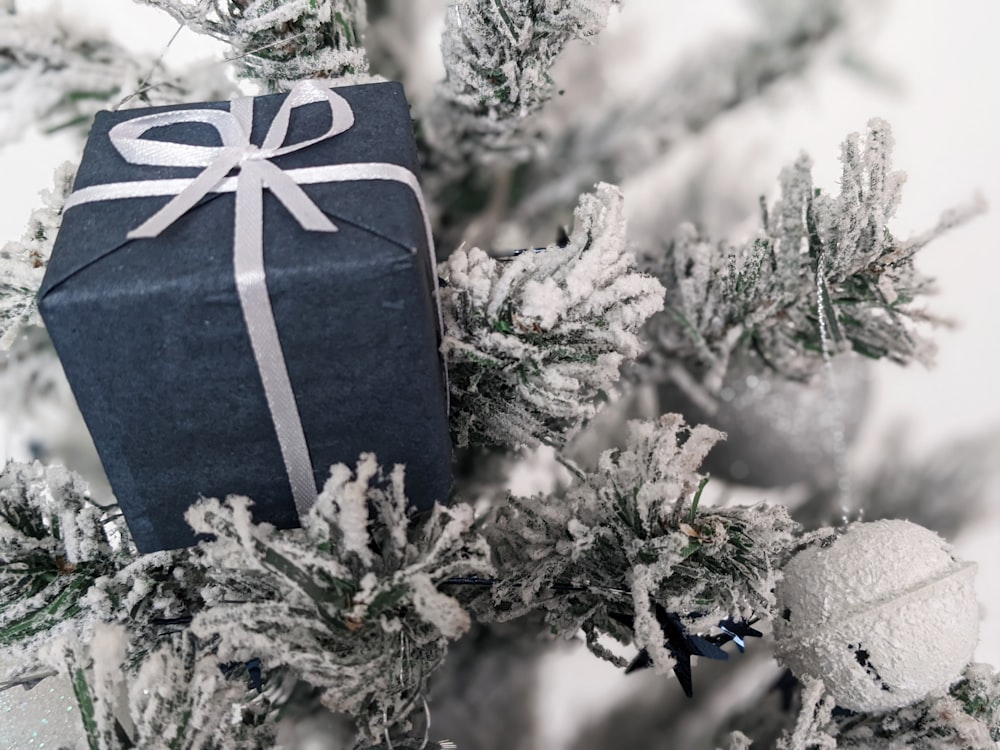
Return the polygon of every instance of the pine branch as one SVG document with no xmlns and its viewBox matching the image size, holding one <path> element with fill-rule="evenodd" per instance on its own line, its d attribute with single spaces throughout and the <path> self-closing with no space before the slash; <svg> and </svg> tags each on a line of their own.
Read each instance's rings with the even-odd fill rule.
<svg viewBox="0 0 1000 750">
<path fill-rule="evenodd" d="M 454 167 L 467 161 L 524 160 L 530 156 L 529 137 L 523 130 L 523 120 L 540 109 L 556 88 L 548 71 L 569 41 L 594 37 L 604 26 L 613 0 L 453 0 L 449 6 L 442 46 L 446 75 L 437 92 L 437 99 L 431 106 L 426 127 L 427 144 L 433 149 L 432 164 L 439 160 Z"/>
<path fill-rule="evenodd" d="M 780 83 L 804 74 L 847 30 L 850 13 L 843 3 L 832 0 L 808 0 L 789 4 L 762 15 L 757 32 L 745 39 L 716 38 L 705 52 L 688 57 L 676 70 L 652 86 L 647 96 L 601 108 L 595 117 L 582 113 L 549 137 L 546 149 L 520 174 L 512 191 L 518 222 L 544 227 L 552 213 L 569 204 L 582 189 L 600 179 L 619 183 L 663 161 L 682 141 L 700 133 L 719 118 L 763 96 Z"/>
<path fill-rule="evenodd" d="M 202 595 L 207 578 L 199 571 L 194 551 L 182 550 L 137 557 L 120 513 L 93 505 L 80 479 L 63 468 L 9 463 L 0 478 L 0 645 L 24 666 L 40 662 L 56 672 L 66 674 L 75 690 L 91 749 L 98 750 L 138 747 L 159 747 L 157 730 L 183 719 L 186 698 L 175 698 L 165 713 L 146 716 L 150 724 L 136 724 L 147 733 L 145 741 L 132 743 L 130 728 L 118 726 L 117 708 L 128 705 L 125 696 L 128 680 L 141 675 L 147 665 L 171 648 L 165 621 L 188 618 L 205 604 Z M 156 689 L 161 693 L 187 689 L 188 681 Z M 213 703 L 214 709 L 229 718 L 229 709 L 222 703 Z M 207 695 L 202 695 L 199 710 L 209 711 Z M 107 665 L 113 651 L 113 665 Z"/>
<path fill-rule="evenodd" d="M 448 285 L 441 291 L 446 326 L 443 348 L 448 363 L 452 398 L 451 418 L 458 445 L 561 444 L 568 435 L 596 413 L 599 399 L 615 385 L 621 363 L 642 351 L 637 330 L 661 305 L 661 286 L 653 279 L 635 272 L 633 256 L 626 251 L 621 193 L 611 185 L 598 185 L 595 194 L 583 196 L 575 214 L 576 225 L 566 247 L 551 246 L 543 252 L 522 254 L 509 261 L 494 260 L 481 250 L 457 250 L 442 271 Z"/>
<path fill-rule="evenodd" d="M 781 173 L 781 199 L 764 211 L 763 230 L 740 246 L 712 245 L 689 226 L 658 256 L 643 257 L 643 265 L 667 287 L 667 311 L 652 320 L 648 330 L 656 346 L 644 363 L 665 376 L 677 362 L 688 368 L 710 393 L 717 391 L 735 348 L 752 347 L 768 366 L 788 378 L 806 380 L 820 369 L 826 344 L 834 352 L 847 347 L 873 358 L 886 358 L 901 364 L 929 360 L 933 350 L 917 324 L 934 320 L 912 303 L 931 290 L 931 283 L 914 269 L 912 253 L 927 242 L 925 236 L 912 243 L 895 240 L 887 225 L 898 205 L 903 175 L 891 168 L 892 137 L 888 124 L 873 119 L 863 144 L 857 133 L 848 137 L 842 148 L 841 194 L 829 197 L 813 187 L 810 160 L 804 156 Z M 983 207 L 979 204 L 956 215 L 967 218 Z"/>
<path fill-rule="evenodd" d="M 839 742 L 823 729 L 830 724 L 835 705 L 833 699 L 825 694 L 825 685 L 820 681 L 809 677 L 803 686 L 800 712 L 793 730 L 789 733 L 785 733 L 778 741 L 776 745 L 777 750 L 836 750 Z"/>
<path fill-rule="evenodd" d="M 231 497 L 226 505 L 207 500 L 188 512 L 196 531 L 217 534 L 218 540 L 203 547 L 207 566 L 225 576 L 241 576 L 253 587 L 219 599 L 193 619 L 190 632 L 205 641 L 222 661 L 241 662 L 256 657 L 271 670 L 289 670 L 311 684 L 325 688 L 321 701 L 331 710 L 349 713 L 357 719 L 361 736 L 374 740 L 393 727 L 406 732 L 409 714 L 418 707 L 427 678 L 444 657 L 448 642 L 462 634 L 471 622 L 458 602 L 438 589 L 438 582 L 455 575 L 478 575 L 491 572 L 485 542 L 474 533 L 472 508 L 462 505 L 439 507 L 411 523 L 403 490 L 402 466 L 385 477 L 371 454 L 362 456 L 354 473 L 344 465 L 335 466 L 326 487 L 299 530 L 279 532 L 268 526 L 251 524 L 247 499 Z"/>
<path fill-rule="evenodd" d="M 437 588 L 443 579 L 491 574 L 485 542 L 474 533 L 474 517 L 469 506 L 438 507 L 416 520 L 409 517 L 401 467 L 384 477 L 370 454 L 359 462 L 356 474 L 338 465 L 301 530 L 281 532 L 251 523 L 247 500 L 206 501 L 189 512 L 198 531 L 217 534 L 217 542 L 137 557 L 127 543 L 124 526 L 87 503 L 75 479 L 63 470 L 11 465 L 0 478 L 0 547 L 3 577 L 0 628 L 3 642 L 68 675 L 75 688 L 92 749 L 272 747 L 280 695 L 248 691 L 240 666 L 256 659 L 266 682 L 293 675 L 325 689 L 321 700 L 333 711 L 346 711 L 360 719 L 362 737 L 380 740 L 385 730 L 404 738 L 430 673 L 443 660 L 447 643 L 462 634 L 471 621 L 457 601 Z M 234 705 L 243 717 L 237 729 L 230 724 Z M 121 537 L 117 546 L 107 539 L 111 532 Z"/>
<path fill-rule="evenodd" d="M 898 710 L 876 714 L 863 714 L 844 712 L 831 716 L 830 711 L 816 708 L 833 702 L 814 692 L 803 696 L 803 705 L 796 729 L 793 733 L 786 732 L 777 746 L 786 750 L 812 750 L 825 747 L 862 750 L 891 750 L 902 746 L 928 750 L 979 748 L 993 747 L 995 742 L 1000 741 L 1000 676 L 991 668 L 981 664 L 974 664 L 967 667 L 961 678 L 952 685 L 947 694 L 934 695 Z"/>
<path fill-rule="evenodd" d="M 0 143 L 15 141 L 28 127 L 38 127 L 49 132 L 71 127 L 85 134 L 96 111 L 125 103 L 129 106 L 148 106 L 183 102 L 224 99 L 233 91 L 220 66 L 203 66 L 196 72 L 164 72 L 153 55 L 137 56 L 103 34 L 89 35 L 54 11 L 43 14 L 23 14 L 15 12 L 0 17 Z"/>
<path fill-rule="evenodd" d="M 365 25 L 365 2 L 359 0 L 138 0 L 145 4 L 161 9 L 192 30 L 220 39 L 232 46 L 240 76 L 258 80 L 267 91 L 284 91 L 303 79 L 364 78 L 369 68 L 362 42 Z"/>
<path fill-rule="evenodd" d="M 435 98 L 422 109 L 417 126 L 425 190 L 438 210 L 437 227 L 442 246 L 452 248 L 465 236 L 469 219 L 497 204 L 503 208 L 509 201 L 511 168 L 540 158 L 542 142 L 533 118 L 556 89 L 549 71 L 567 44 L 577 39 L 590 40 L 603 29 L 610 9 L 618 0 L 452 0 L 448 8 L 442 46 L 446 75 L 437 88 Z M 592 181 L 581 186 L 571 201 L 597 181 Z M 481 240 L 491 242 L 490 232 L 485 232 Z"/>
<path fill-rule="evenodd" d="M 121 543 L 123 525 L 90 501 L 85 487 L 79 478 L 61 467 L 11 463 L 0 472 L 0 589 L 3 595 L 0 605 L 0 647 L 18 650 L 29 659 L 35 659 L 37 651 L 63 633 L 80 629 L 87 622 L 85 596 L 96 580 L 115 571 L 129 558 Z"/>
<path fill-rule="evenodd" d="M 89 750 L 237 750 L 275 747 L 276 726 L 268 696 L 248 686 L 242 672 L 218 661 L 190 632 L 183 632 L 161 641 L 139 666 L 129 664 L 126 654 L 133 650 L 126 627 L 98 624 L 87 642 L 73 641 L 63 653 L 82 713 Z"/>
<path fill-rule="evenodd" d="M 0 350 L 6 350 L 13 344 L 15 336 L 23 326 L 42 323 L 37 312 L 37 294 L 61 221 L 62 207 L 71 191 L 76 170 L 75 165 L 66 162 L 57 169 L 54 176 L 55 187 L 41 192 L 43 206 L 32 213 L 27 229 L 19 241 L 8 242 L 0 250 Z"/>
<path fill-rule="evenodd" d="M 728 617 L 769 616 L 773 603 L 772 589 L 780 559 L 791 550 L 794 526 L 781 506 L 698 508 L 697 500 L 704 482 L 696 470 L 720 434 L 704 426 L 687 432 L 679 415 L 667 415 L 659 423 L 631 422 L 627 448 L 603 453 L 598 469 L 559 500 L 512 498 L 486 529 L 500 576 L 490 593 L 490 608 L 480 612 L 483 618 L 511 619 L 538 610 L 553 634 L 571 636 L 583 627 L 592 651 L 603 658 L 611 658 L 597 643 L 596 635 L 605 634 L 647 650 L 659 671 L 675 666 L 656 615 L 657 609 L 680 614 L 691 632 L 706 631 Z"/>
</svg>

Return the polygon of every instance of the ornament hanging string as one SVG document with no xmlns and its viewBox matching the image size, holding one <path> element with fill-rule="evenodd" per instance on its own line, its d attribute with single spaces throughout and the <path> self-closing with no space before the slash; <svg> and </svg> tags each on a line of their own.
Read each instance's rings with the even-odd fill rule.
<svg viewBox="0 0 1000 750">
<path fill-rule="evenodd" d="M 846 431 L 842 400 L 837 377 L 833 367 L 832 356 L 833 342 L 829 328 L 838 326 L 836 312 L 830 299 L 824 275 L 827 259 L 825 246 L 821 245 L 817 260 L 816 277 L 817 315 L 820 336 L 825 384 L 829 394 L 826 419 L 830 432 L 831 451 L 836 481 L 836 497 L 840 505 L 840 530 L 844 529 L 853 521 L 862 521 L 864 513 L 863 508 L 856 507 L 847 456 Z"/>
<path fill-rule="evenodd" d="M 162 65 L 164 58 L 179 35 L 185 27 L 183 23 L 179 23 L 177 27 L 154 62 L 149 71 L 138 84 L 138 88 L 118 102 L 111 111 L 118 111 L 121 107 L 132 99 L 156 87 L 149 82 L 157 69 Z"/>
<path fill-rule="evenodd" d="M 150 82 L 156 71 L 161 66 L 166 55 L 182 31 L 187 27 L 181 22 L 167 42 L 145 77 L 140 81 L 136 90 L 121 99 L 110 111 L 118 111 L 132 99 L 158 87 L 163 84 Z M 276 46 L 282 45 L 306 36 L 308 32 L 303 32 L 288 37 L 279 39 L 267 44 L 252 48 L 241 53 L 204 64 L 199 69 L 203 70 L 237 61 L 249 56 Z"/>
</svg>

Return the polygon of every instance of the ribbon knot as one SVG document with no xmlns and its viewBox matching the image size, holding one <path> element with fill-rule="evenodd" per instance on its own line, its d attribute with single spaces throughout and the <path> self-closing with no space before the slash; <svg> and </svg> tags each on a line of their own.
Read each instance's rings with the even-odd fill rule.
<svg viewBox="0 0 1000 750">
<path fill-rule="evenodd" d="M 268 159 L 275 157 L 274 150 L 265 150 L 253 144 L 250 144 L 243 149 L 240 160 L 241 165 L 249 161 Z"/>
<path fill-rule="evenodd" d="M 158 211 L 126 235 L 129 239 L 157 237 L 211 192 L 235 192 L 233 263 L 237 292 L 299 517 L 303 517 L 316 502 L 317 488 L 311 460 L 267 291 L 263 247 L 263 191 L 268 188 L 302 227 L 307 231 L 336 232 L 337 228 L 299 185 L 353 180 L 381 180 L 403 184 L 411 190 L 423 217 L 428 253 L 426 264 L 441 327 L 441 311 L 434 281 L 433 240 L 428 214 L 415 174 L 400 165 L 378 162 L 321 165 L 285 171 L 272 160 L 338 135 L 354 125 L 354 114 L 347 100 L 317 81 L 304 81 L 290 91 L 272 121 L 260 146 L 252 143 L 253 98 L 233 99 L 229 111 L 214 109 L 175 110 L 143 116 L 114 125 L 108 139 L 127 162 L 139 165 L 204 168 L 194 179 L 163 179 L 94 185 L 75 191 L 65 203 L 65 210 L 88 202 L 163 195 L 174 196 Z M 315 102 L 328 104 L 331 125 L 322 135 L 286 144 L 291 114 L 296 108 Z M 143 138 L 151 129 L 171 125 L 196 123 L 214 128 L 222 145 L 204 146 Z"/>
</svg>

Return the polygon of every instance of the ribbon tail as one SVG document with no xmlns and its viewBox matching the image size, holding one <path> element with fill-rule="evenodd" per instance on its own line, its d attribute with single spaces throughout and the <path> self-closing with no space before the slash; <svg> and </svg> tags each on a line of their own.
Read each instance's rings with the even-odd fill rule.
<svg viewBox="0 0 1000 750">
<path fill-rule="evenodd" d="M 337 232 L 338 228 L 318 207 L 299 185 L 282 170 L 271 162 L 264 161 L 254 163 L 253 169 L 258 170 L 263 182 L 304 229 L 311 231 Z"/>
<path fill-rule="evenodd" d="M 257 363 L 299 518 L 304 519 L 317 500 L 317 489 L 307 445 L 281 345 L 267 288 L 263 254 L 263 230 L 262 226 L 263 186 L 260 180 L 243 171 L 237 184 L 234 248 L 234 266 L 236 285 L 253 352 Z"/>
<path fill-rule="evenodd" d="M 142 224 L 127 234 L 128 239 L 156 237 L 193 207 L 219 183 L 224 180 L 229 171 L 239 162 L 240 153 L 237 149 L 225 150 L 222 155 L 202 172 L 183 190 Z"/>
</svg>

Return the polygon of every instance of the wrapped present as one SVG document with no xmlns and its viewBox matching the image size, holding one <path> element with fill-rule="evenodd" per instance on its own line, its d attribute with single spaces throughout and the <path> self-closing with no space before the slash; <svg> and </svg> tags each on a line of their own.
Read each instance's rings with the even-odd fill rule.
<svg viewBox="0 0 1000 750">
<path fill-rule="evenodd" d="M 407 497 L 420 508 L 446 499 L 451 484 L 446 377 L 439 354 L 440 317 L 430 229 L 417 178 L 417 158 L 408 106 L 400 84 L 386 83 L 330 89 L 318 82 L 302 82 L 289 93 L 224 102 L 102 113 L 95 120 L 39 296 L 41 312 L 137 545 L 142 552 L 189 545 L 195 538 L 183 515 L 199 496 L 247 495 L 255 500 L 255 518 L 288 529 L 310 508 L 332 465 L 371 450 L 384 464 L 405 463 Z"/>
</svg>

